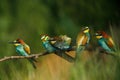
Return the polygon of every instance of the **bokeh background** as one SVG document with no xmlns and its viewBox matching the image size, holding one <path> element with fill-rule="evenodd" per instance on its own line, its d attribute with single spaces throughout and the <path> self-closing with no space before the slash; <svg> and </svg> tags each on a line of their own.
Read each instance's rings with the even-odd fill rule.
<svg viewBox="0 0 120 80">
<path fill-rule="evenodd" d="M 8 44 L 9 41 L 12 41 L 18 38 L 21 38 L 25 40 L 25 42 L 31 46 L 31 51 L 32 53 L 36 53 L 43 52 L 44 50 L 41 43 L 40 38 L 40 34 L 48 34 L 51 36 L 56 36 L 61 34 L 65 34 L 69 36 L 73 39 L 73 42 L 75 42 L 75 39 L 78 33 L 81 29 L 81 27 L 85 26 L 89 26 L 92 30 L 90 30 L 94 32 L 98 30 L 105 30 L 106 32 L 115 34 L 114 38 L 115 38 L 116 42 L 119 43 L 119 39 L 118 38 L 120 35 L 120 27 L 120 12 L 119 1 L 117 0 L 0 0 L 0 58 L 1 58 L 5 56 L 17 55 L 14 49 L 13 45 Z M 11 60 L 3 62 L 0 62 L 0 80 L 69 80 L 67 74 L 63 75 L 64 71 L 69 68 L 71 64 L 60 58 L 55 55 L 50 55 L 45 57 L 39 58 L 39 62 L 38 65 L 40 69 L 37 69 L 35 72 L 34 70 L 31 66 L 27 60 Z M 76 78 L 72 80 L 77 80 L 77 78 Z M 44 76 L 42 76 L 38 75 L 40 74 Z M 45 67 L 40 67 L 40 66 L 44 66 Z M 86 79 L 81 79 L 84 80 L 88 80 Z M 54 75 L 57 74 L 58 76 Z M 110 32 L 113 31 L 112 33 Z"/>
</svg>

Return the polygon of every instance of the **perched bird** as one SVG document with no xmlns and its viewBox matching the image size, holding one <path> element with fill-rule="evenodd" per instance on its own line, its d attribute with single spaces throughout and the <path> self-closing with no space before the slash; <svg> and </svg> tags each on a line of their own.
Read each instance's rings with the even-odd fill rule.
<svg viewBox="0 0 120 80">
<path fill-rule="evenodd" d="M 79 57 L 81 53 L 85 48 L 87 46 L 88 46 L 90 39 L 89 27 L 84 27 L 80 33 L 78 35 L 76 41 L 76 59 L 79 58 Z"/>
<path fill-rule="evenodd" d="M 30 47 L 21 39 L 17 39 L 16 41 L 21 43 L 23 46 L 23 47 L 27 54 L 28 54 L 32 53 L 30 51 Z"/>
<path fill-rule="evenodd" d="M 111 36 L 106 33 L 107 32 L 101 31 L 97 31 L 98 34 L 102 34 L 103 38 L 105 39 L 108 46 L 112 49 L 114 49 L 115 45 L 115 44 Z"/>
<path fill-rule="evenodd" d="M 51 40 L 51 42 L 54 47 L 63 51 L 66 51 L 71 50 L 72 46 L 71 45 L 71 38 L 66 35 L 61 35 L 57 37 L 52 37 Z"/>
<path fill-rule="evenodd" d="M 44 34 L 45 35 L 41 35 L 41 37 L 42 43 L 45 49 L 50 53 L 55 51 L 56 50 L 52 45 L 51 40 L 50 42 L 50 37 L 49 36 Z"/>
<path fill-rule="evenodd" d="M 111 37 L 106 34 L 106 33 L 102 31 L 99 31 L 95 33 L 97 40 L 98 38 L 98 43 L 100 47 L 104 49 L 107 53 L 114 53 L 113 49 L 114 45 L 114 43 Z"/>
<path fill-rule="evenodd" d="M 54 53 L 59 56 L 65 59 L 70 62 L 73 62 L 75 60 L 70 56 L 65 53 L 65 52 L 60 49 L 62 47 L 59 48 L 57 45 L 56 48 L 54 44 L 57 42 L 54 40 L 56 38 L 52 38 L 47 35 L 41 35 L 41 40 L 44 47 L 47 51 L 47 52 L 52 53 Z"/>
<path fill-rule="evenodd" d="M 19 55 L 24 56 L 29 56 L 30 52 L 30 48 L 22 39 L 18 39 L 12 42 L 10 42 L 12 45 L 13 43 L 16 49 L 16 51 Z M 38 62 L 34 59 L 36 58 L 32 58 L 28 59 L 33 66 L 35 69 L 36 67 L 34 62 Z"/>
</svg>

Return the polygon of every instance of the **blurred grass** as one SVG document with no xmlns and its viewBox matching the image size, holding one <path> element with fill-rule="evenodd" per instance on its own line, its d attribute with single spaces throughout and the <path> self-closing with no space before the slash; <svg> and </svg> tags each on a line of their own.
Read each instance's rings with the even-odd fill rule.
<svg viewBox="0 0 120 80">
<path fill-rule="evenodd" d="M 120 57 L 113 57 L 110 55 L 104 55 L 104 59 L 102 55 L 102 57 L 98 58 L 98 56 L 93 56 L 90 55 L 86 57 L 85 55 L 90 54 L 92 54 L 87 51 L 83 51 L 85 52 L 81 55 L 81 59 L 80 62 L 76 63 L 77 64 L 71 63 L 70 63 L 59 57 L 54 54 L 52 54 L 42 57 L 41 58 L 37 64 L 37 69 L 35 70 L 28 61 L 23 59 L 24 60 L 13 60 L 0 63 L 0 64 L 5 66 L 0 66 L 0 67 L 2 70 L 0 71 L 0 75 L 6 75 L 4 76 L 0 76 L 0 80 L 109 80 L 119 80 L 120 78 L 119 74 L 120 72 L 120 68 L 119 70 L 120 64 Z M 70 55 L 74 56 L 74 52 L 71 52 L 67 54 L 72 54 Z M 120 53 L 119 51 L 118 53 Z"/>
<path fill-rule="evenodd" d="M 78 63 L 77 64 L 75 67 L 73 67 L 71 75 L 73 77 L 69 80 L 118 80 L 120 79 L 119 77 L 119 73 L 120 69 L 119 68 L 120 62 L 119 58 L 120 59 L 119 57 L 113 57 L 109 55 L 104 55 L 105 61 L 102 56 L 98 62 L 96 59 L 87 61 L 86 63 L 82 63 L 84 62 L 82 61 Z M 98 57 L 93 57 L 96 58 Z"/>
</svg>

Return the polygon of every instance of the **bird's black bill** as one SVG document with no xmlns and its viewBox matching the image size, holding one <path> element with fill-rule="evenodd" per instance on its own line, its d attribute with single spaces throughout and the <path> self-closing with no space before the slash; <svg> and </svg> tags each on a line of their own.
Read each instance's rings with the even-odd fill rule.
<svg viewBox="0 0 120 80">
<path fill-rule="evenodd" d="M 14 42 L 7 42 L 10 44 L 14 44 Z"/>
<path fill-rule="evenodd" d="M 95 36 L 101 36 L 103 34 L 99 33 L 95 33 Z"/>
<path fill-rule="evenodd" d="M 7 42 L 10 44 L 14 44 L 19 42 L 13 42 L 15 41 L 11 42 Z"/>
</svg>

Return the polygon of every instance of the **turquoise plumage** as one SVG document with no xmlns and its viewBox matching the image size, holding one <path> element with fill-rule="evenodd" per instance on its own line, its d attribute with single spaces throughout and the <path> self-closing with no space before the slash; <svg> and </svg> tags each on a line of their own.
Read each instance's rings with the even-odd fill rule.
<svg viewBox="0 0 120 80">
<path fill-rule="evenodd" d="M 56 49 L 52 46 L 50 41 L 50 37 L 46 35 L 43 35 L 41 36 L 42 44 L 47 51 L 47 52 L 51 53 L 56 51 Z"/>
<path fill-rule="evenodd" d="M 50 53 L 56 51 L 56 50 L 51 44 L 48 40 L 41 43 L 43 44 L 43 45 L 46 50 Z"/>
<path fill-rule="evenodd" d="M 104 49 L 107 50 L 105 51 L 109 53 L 113 51 L 108 47 L 108 45 L 106 43 L 105 39 L 103 38 L 102 38 L 98 40 L 98 44 Z"/>
<path fill-rule="evenodd" d="M 16 46 L 16 51 L 19 55 L 24 56 L 28 56 L 28 55 L 25 51 L 23 47 L 23 45 L 19 44 L 21 45 Z"/>
</svg>

